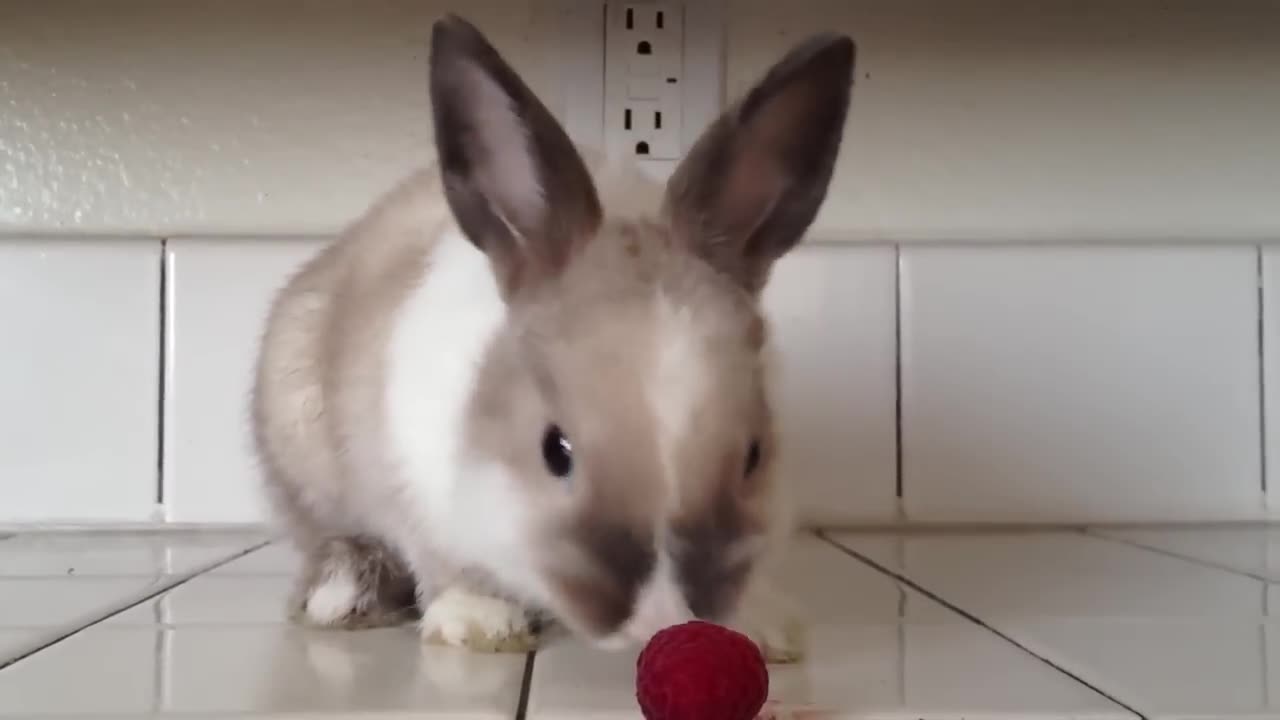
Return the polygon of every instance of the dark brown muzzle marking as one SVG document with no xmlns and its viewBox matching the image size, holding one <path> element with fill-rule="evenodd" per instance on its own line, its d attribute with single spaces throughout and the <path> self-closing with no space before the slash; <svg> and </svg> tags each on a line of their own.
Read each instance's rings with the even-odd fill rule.
<svg viewBox="0 0 1280 720">
<path fill-rule="evenodd" d="M 757 506 L 744 497 L 744 460 L 735 453 L 726 453 L 720 461 L 719 481 L 715 490 L 671 523 L 668 545 L 676 576 L 690 611 L 698 618 L 715 621 L 722 620 L 734 610 L 756 559 L 736 551 L 746 541 L 766 530 Z"/>
<path fill-rule="evenodd" d="M 733 610 L 751 570 L 752 558 L 736 559 L 729 556 L 733 546 L 741 537 L 740 533 L 717 527 L 712 523 L 704 523 L 684 527 L 674 532 L 671 555 L 676 571 L 676 578 L 691 612 L 700 619 L 721 620 Z"/>
<path fill-rule="evenodd" d="M 656 561 L 652 534 L 624 526 L 599 521 L 585 520 L 577 529 L 580 546 L 586 550 L 594 566 L 587 577 L 565 578 L 560 581 L 566 597 L 592 632 L 601 635 L 611 634 L 619 629 L 630 618 L 641 588 L 653 572 Z"/>
</svg>

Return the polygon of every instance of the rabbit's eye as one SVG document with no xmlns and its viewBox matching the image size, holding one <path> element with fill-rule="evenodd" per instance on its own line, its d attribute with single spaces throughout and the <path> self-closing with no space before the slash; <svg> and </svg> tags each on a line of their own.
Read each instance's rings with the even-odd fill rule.
<svg viewBox="0 0 1280 720">
<path fill-rule="evenodd" d="M 573 471 L 572 445 L 557 425 L 552 424 L 547 427 L 542 439 L 542 452 L 545 464 L 549 472 L 557 478 L 567 478 Z"/>
<path fill-rule="evenodd" d="M 744 471 L 744 476 L 750 476 L 757 468 L 761 458 L 761 451 L 759 441 L 752 441 L 749 446 L 747 453 Z"/>
</svg>

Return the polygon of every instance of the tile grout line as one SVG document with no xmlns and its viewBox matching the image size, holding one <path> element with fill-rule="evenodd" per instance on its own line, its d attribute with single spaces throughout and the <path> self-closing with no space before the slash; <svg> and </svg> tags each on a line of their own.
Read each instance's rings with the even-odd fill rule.
<svg viewBox="0 0 1280 720">
<path fill-rule="evenodd" d="M 903 445 L 902 337 L 902 314 L 901 310 L 902 300 L 902 267 L 901 246 L 894 244 L 894 342 L 895 352 L 894 381 L 895 405 L 895 492 L 899 502 L 899 511 L 904 496 Z"/>
<path fill-rule="evenodd" d="M 1123 701 L 1077 674 L 1033 651 L 1029 647 L 984 621 L 976 615 L 946 600 L 936 593 L 910 578 L 883 565 L 857 551 L 845 546 L 828 536 L 825 531 L 817 530 L 816 536 L 838 551 L 903 584 L 1000 638 L 1033 658 L 1082 685 L 1126 711 L 1132 713 L 1140 720 L 1151 720 L 1148 716 L 1139 711 L 1132 705 Z"/>
<path fill-rule="evenodd" d="M 1262 671 L 1262 678 L 1270 678 L 1270 668 L 1268 647 L 1267 628 L 1265 624 L 1260 624 L 1258 628 L 1259 656 L 1260 664 Z M 1263 698 L 1263 707 L 1272 708 L 1272 701 L 1269 682 L 1264 682 L 1261 687 Z M 1264 589 L 1264 605 L 1265 603 L 1265 587 Z"/>
<path fill-rule="evenodd" d="M 1174 551 L 1147 544 L 1142 542 L 1113 536 L 1087 529 L 1080 530 L 1081 534 L 1097 540 L 1119 544 L 1199 566 L 1250 578 L 1266 584 L 1276 582 L 1264 576 L 1212 561 L 1187 555 Z"/>
<path fill-rule="evenodd" d="M 46 640 L 41 640 L 34 646 L 18 652 L 10 657 L 0 659 L 0 672 L 28 658 L 92 627 L 96 626 L 130 609 L 157 597 L 198 577 L 271 544 L 271 540 L 267 540 L 252 545 L 231 555 L 188 572 L 169 576 L 170 581 L 151 586 L 141 593 L 114 605 L 110 611 L 85 622 L 76 622 L 73 626 L 63 630 L 57 630 L 53 636 Z"/>
<path fill-rule="evenodd" d="M 157 433 L 156 476 L 155 499 L 157 507 L 163 509 L 165 501 L 165 473 L 166 437 L 165 429 L 169 355 L 167 346 L 169 338 L 168 326 L 169 316 L 169 275 L 167 239 L 161 237 L 160 246 L 159 300 L 158 354 Z"/>
<path fill-rule="evenodd" d="M 526 661 L 523 673 L 520 695 L 519 696 L 515 716 L 515 720 L 525 720 L 528 716 L 528 705 L 531 697 L 533 672 L 537 651 L 534 650 L 526 654 Z"/>
<path fill-rule="evenodd" d="M 163 625 L 157 624 L 152 629 L 153 656 L 156 660 L 152 669 L 152 683 L 151 712 L 156 715 L 160 715 L 164 709 L 164 693 L 163 688 L 165 681 L 166 669 L 170 661 L 165 652 L 165 639 L 166 631 Z M 159 616 L 159 608 L 155 607 L 156 615 Z"/>
<path fill-rule="evenodd" d="M 164 689 L 166 681 L 170 659 L 166 651 L 166 625 L 163 621 L 164 615 L 161 603 L 154 603 L 151 608 L 155 630 L 154 643 L 154 657 L 158 659 L 153 670 L 153 699 L 152 712 L 157 715 L 161 714 L 165 706 L 164 702 L 167 695 Z"/>
<path fill-rule="evenodd" d="M 1263 248 L 1260 244 L 1257 248 L 1257 312 L 1258 374 L 1260 449 L 1261 489 L 1265 503 L 1268 490 L 1267 424 L 1266 370 L 1267 350 L 1265 320 L 1266 294 L 1265 271 L 1265 261 Z"/>
<path fill-rule="evenodd" d="M 898 699 L 902 707 L 908 706 L 906 681 L 907 673 L 906 661 L 907 655 L 906 624 L 905 620 L 908 600 L 905 590 L 899 583 L 896 588 L 898 592 L 898 618 L 896 632 L 898 663 L 897 683 Z"/>
</svg>

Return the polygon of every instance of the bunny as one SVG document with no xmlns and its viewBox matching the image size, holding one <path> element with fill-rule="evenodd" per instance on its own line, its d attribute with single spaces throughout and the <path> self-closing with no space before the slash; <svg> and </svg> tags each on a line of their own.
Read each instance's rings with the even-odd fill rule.
<svg viewBox="0 0 1280 720">
<path fill-rule="evenodd" d="M 537 644 L 540 621 L 549 619 L 602 648 L 641 644 L 663 627 L 697 618 L 745 628 L 772 659 L 796 658 L 803 642 L 771 608 L 759 571 L 788 530 L 783 489 L 774 476 L 779 442 L 769 394 L 769 332 L 758 303 L 772 264 L 800 241 L 824 200 L 842 139 L 853 80 L 855 46 L 849 37 L 822 34 L 795 47 L 701 136 L 664 186 L 616 168 L 592 169 L 551 114 L 475 26 L 451 14 L 433 24 L 429 80 L 437 158 L 434 165 L 409 177 L 299 270 L 274 299 L 262 338 L 251 405 L 255 441 L 272 510 L 304 559 L 292 609 L 299 622 L 351 629 L 418 620 L 423 640 L 487 651 L 524 651 Z"/>
</svg>

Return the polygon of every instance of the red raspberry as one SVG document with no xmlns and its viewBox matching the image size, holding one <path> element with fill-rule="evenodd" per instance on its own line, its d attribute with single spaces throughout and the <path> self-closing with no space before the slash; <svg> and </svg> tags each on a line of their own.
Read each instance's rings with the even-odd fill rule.
<svg viewBox="0 0 1280 720">
<path fill-rule="evenodd" d="M 662 630 L 649 641 L 637 660 L 637 698 L 645 720 L 754 720 L 768 697 L 769 679 L 764 658 L 755 643 L 740 633 L 712 623 L 694 621 Z"/>
</svg>

